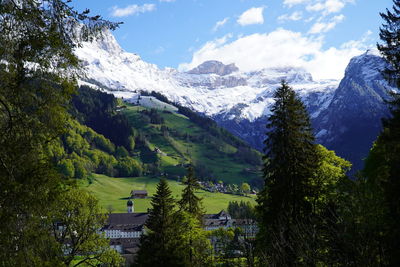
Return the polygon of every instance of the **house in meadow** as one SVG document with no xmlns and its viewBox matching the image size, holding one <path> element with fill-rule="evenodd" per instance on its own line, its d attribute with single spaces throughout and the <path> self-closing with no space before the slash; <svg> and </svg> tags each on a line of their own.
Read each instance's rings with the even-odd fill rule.
<svg viewBox="0 0 400 267">
<path fill-rule="evenodd" d="M 143 199 L 148 197 L 148 192 L 145 190 L 132 190 L 131 193 L 131 198 L 136 199 Z"/>
</svg>

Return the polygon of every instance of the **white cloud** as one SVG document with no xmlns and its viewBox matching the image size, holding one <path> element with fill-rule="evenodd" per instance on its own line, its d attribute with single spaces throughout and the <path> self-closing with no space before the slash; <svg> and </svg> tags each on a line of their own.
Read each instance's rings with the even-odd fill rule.
<svg viewBox="0 0 400 267">
<path fill-rule="evenodd" d="M 308 23 L 314 20 L 316 18 L 312 16 L 313 17 L 310 17 L 304 20 L 304 22 Z"/>
<path fill-rule="evenodd" d="M 240 16 L 237 21 L 240 25 L 244 26 L 254 24 L 262 24 L 264 23 L 264 19 L 263 14 L 264 7 L 257 7 L 259 8 L 254 7 L 247 10 L 243 13 Z"/>
<path fill-rule="evenodd" d="M 302 12 L 298 11 L 297 11 L 293 12 L 293 13 L 289 15 L 290 14 L 285 14 L 278 17 L 278 21 L 280 22 L 289 21 L 297 21 L 302 19 Z"/>
<path fill-rule="evenodd" d="M 326 0 L 322 1 L 320 0 L 317 2 L 315 2 L 311 4 L 307 5 L 306 9 L 311 12 L 321 12 L 325 15 L 329 15 L 328 14 L 340 12 L 348 3 L 354 3 L 354 0 Z"/>
<path fill-rule="evenodd" d="M 257 33 L 240 37 L 232 40 L 232 36 L 228 36 L 208 42 L 202 47 L 193 53 L 192 61 L 189 63 L 184 63 L 179 66 L 179 70 L 187 70 L 195 67 L 207 60 L 218 60 L 224 62 L 225 64 L 234 63 L 243 71 L 252 71 L 264 68 L 283 67 L 291 66 L 296 67 L 302 67 L 309 71 L 315 79 L 339 79 L 343 77 L 344 71 L 351 58 L 362 53 L 363 49 L 362 44 L 363 40 L 350 42 L 344 44 L 338 48 L 332 47 L 325 49 L 323 47 L 323 38 L 317 38 L 300 33 L 282 29 L 278 29 L 272 32 L 263 34 Z"/>
<path fill-rule="evenodd" d="M 375 44 L 371 45 L 371 41 L 374 39 L 370 37 L 374 34 L 373 33 L 371 30 L 366 31 L 360 40 L 352 40 L 345 43 L 341 45 L 341 48 L 347 49 L 348 48 L 357 48 L 361 50 L 373 49 L 377 49 L 376 48 Z M 368 43 L 370 43 L 370 45 L 365 45 Z"/>
<path fill-rule="evenodd" d="M 318 34 L 327 32 L 335 28 L 338 23 L 342 22 L 345 18 L 346 17 L 342 14 L 340 15 L 335 16 L 328 22 L 316 22 L 311 28 L 308 33 L 311 34 Z"/>
<path fill-rule="evenodd" d="M 161 2 L 175 2 L 175 0 L 158 0 Z"/>
<path fill-rule="evenodd" d="M 213 28 L 212 31 L 215 32 L 221 27 L 226 24 L 229 20 L 228 16 L 227 18 L 225 18 L 222 20 L 217 22 Z"/>
<path fill-rule="evenodd" d="M 141 13 L 149 12 L 155 10 L 155 7 L 157 7 L 153 4 L 149 4 L 139 5 L 133 4 L 135 5 L 130 5 L 123 8 L 119 8 L 118 6 L 113 6 L 111 9 L 111 16 L 116 17 L 124 17 Z"/>
<path fill-rule="evenodd" d="M 310 1 L 308 0 L 284 0 L 283 4 L 287 6 L 291 7 L 295 5 L 302 4 Z"/>
</svg>

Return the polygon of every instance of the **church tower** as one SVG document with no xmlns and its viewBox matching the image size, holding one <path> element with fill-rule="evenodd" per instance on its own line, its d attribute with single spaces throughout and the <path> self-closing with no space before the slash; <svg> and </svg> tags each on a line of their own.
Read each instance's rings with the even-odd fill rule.
<svg viewBox="0 0 400 267">
<path fill-rule="evenodd" d="M 127 203 L 127 212 L 129 213 L 133 213 L 134 211 L 134 204 L 132 200 L 130 198 Z"/>
</svg>

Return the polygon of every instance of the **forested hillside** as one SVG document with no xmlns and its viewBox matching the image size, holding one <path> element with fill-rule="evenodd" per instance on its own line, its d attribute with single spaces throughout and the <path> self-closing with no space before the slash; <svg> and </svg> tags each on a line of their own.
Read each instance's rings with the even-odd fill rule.
<svg viewBox="0 0 400 267">
<path fill-rule="evenodd" d="M 92 172 L 115 177 L 121 177 L 147 175 L 152 176 L 165 176 L 172 179 L 181 179 L 186 173 L 186 167 L 190 164 L 195 165 L 196 175 L 202 180 L 235 184 L 247 181 L 254 187 L 260 187 L 259 171 L 261 163 L 261 155 L 243 142 L 220 128 L 211 120 L 203 117 L 185 108 L 179 107 L 177 112 L 166 110 L 164 106 L 157 108 L 125 103 L 111 95 L 85 87 L 81 87 L 78 93 L 73 99 L 71 113 L 77 120 L 71 121 L 68 133 L 63 136 L 61 146 L 53 151 L 56 161 L 65 156 L 60 162 L 60 169 L 66 176 L 80 178 Z"/>
</svg>

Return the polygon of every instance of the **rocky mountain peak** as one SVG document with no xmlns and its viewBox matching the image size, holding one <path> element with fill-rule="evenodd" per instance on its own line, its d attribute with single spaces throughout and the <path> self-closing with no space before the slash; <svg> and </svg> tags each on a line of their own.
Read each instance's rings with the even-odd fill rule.
<svg viewBox="0 0 400 267">
<path fill-rule="evenodd" d="M 227 65 L 226 65 L 221 62 L 213 60 L 209 60 L 211 61 L 206 61 L 201 64 L 197 67 L 187 72 L 190 74 L 216 74 L 222 76 L 228 75 L 234 72 L 239 71 L 239 69 L 234 63 Z"/>
<path fill-rule="evenodd" d="M 91 43 L 92 46 L 97 46 L 100 50 L 104 50 L 111 54 L 117 55 L 122 53 L 124 52 L 113 35 L 109 30 L 104 30 L 96 41 Z"/>
<path fill-rule="evenodd" d="M 388 86 L 381 74 L 386 62 L 375 53 L 370 51 L 352 59 L 346 70 L 345 76 L 340 83 L 336 80 L 313 80 L 311 74 L 302 69 L 291 67 L 269 68 L 251 72 L 242 72 L 233 64 L 226 65 L 218 61 L 207 61 L 186 73 L 170 69 L 161 70 L 156 65 L 145 62 L 137 55 L 123 51 L 111 34 L 105 33 L 104 39 L 91 43 L 86 43 L 76 50 L 77 55 L 86 65 L 86 79 L 82 82 L 103 88 L 125 98 L 130 98 L 139 90 L 159 92 L 171 100 L 205 115 L 214 118 L 218 123 L 256 147 L 261 149 L 265 134 L 265 122 L 274 101 L 273 94 L 283 78 L 289 82 L 302 99 L 310 113 L 318 142 L 334 150 L 341 156 L 352 161 L 356 169 L 362 165 L 361 159 L 366 156 L 381 127 L 381 118 L 387 114 L 388 110 L 384 101 L 387 97 Z"/>
<path fill-rule="evenodd" d="M 381 71 L 385 68 L 387 64 L 383 58 L 378 55 L 375 51 L 368 50 L 364 53 L 351 59 L 347 67 L 345 72 L 347 76 L 353 76 L 356 74 L 367 80 L 382 79 L 381 75 Z"/>
</svg>

